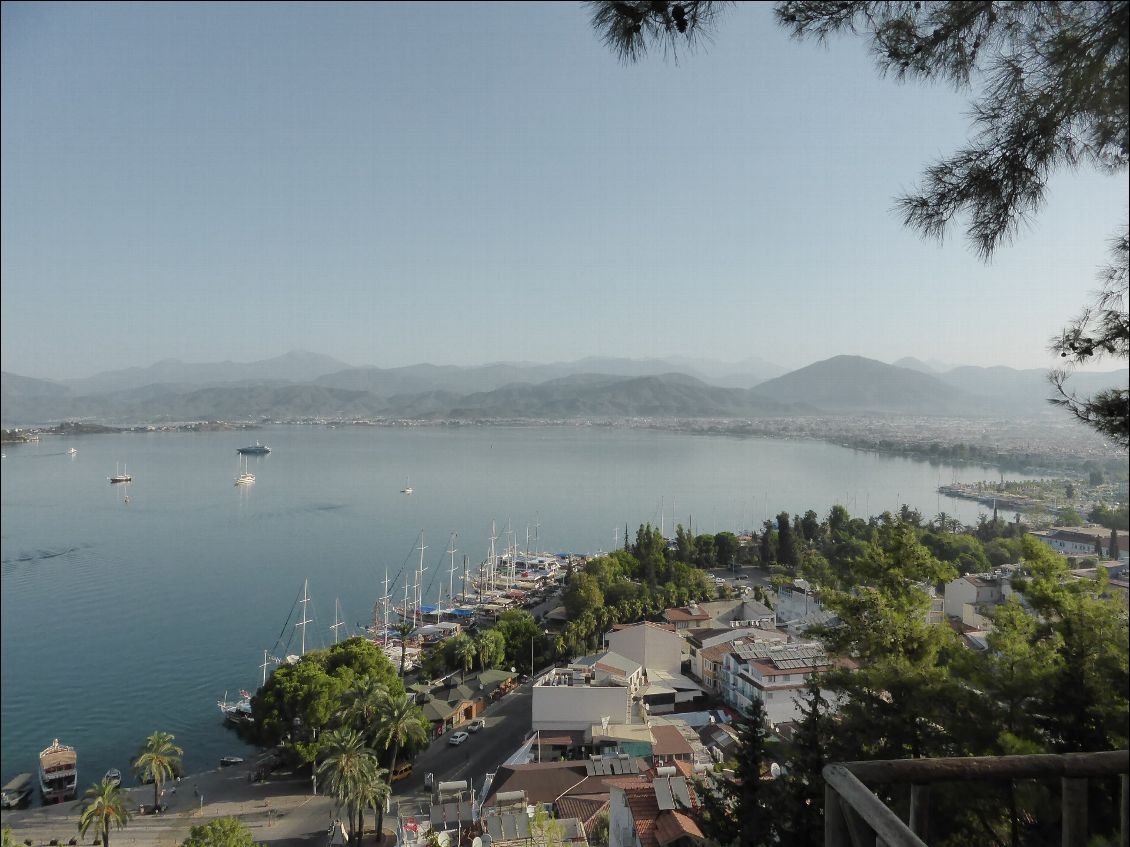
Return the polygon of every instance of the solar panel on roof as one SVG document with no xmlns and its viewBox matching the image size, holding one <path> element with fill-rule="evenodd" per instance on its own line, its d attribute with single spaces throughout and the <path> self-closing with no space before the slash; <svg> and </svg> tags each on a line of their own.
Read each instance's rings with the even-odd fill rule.
<svg viewBox="0 0 1130 847">
<path fill-rule="evenodd" d="M 671 780 L 670 781 L 675 801 L 679 804 L 680 808 L 686 809 L 691 808 L 691 802 L 689 790 L 686 780 L 682 778 Z"/>
<path fill-rule="evenodd" d="M 804 659 L 784 660 L 774 660 L 774 664 L 780 669 L 785 670 L 789 670 L 813 667 L 820 663 L 814 658 L 808 658 Z"/>
</svg>

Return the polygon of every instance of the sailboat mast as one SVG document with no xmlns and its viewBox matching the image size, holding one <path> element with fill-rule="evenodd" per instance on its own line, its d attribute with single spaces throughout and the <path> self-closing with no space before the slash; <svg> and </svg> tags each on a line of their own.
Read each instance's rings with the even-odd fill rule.
<svg viewBox="0 0 1130 847">
<path fill-rule="evenodd" d="M 450 556 L 449 583 L 449 598 L 454 606 L 453 595 L 453 576 L 455 569 L 454 555 L 456 551 L 454 544 L 457 533 L 452 531 L 450 539 L 448 552 Z"/>
<path fill-rule="evenodd" d="M 334 640 L 335 646 L 339 641 L 339 628 L 345 624 L 341 619 L 340 608 L 340 598 L 335 598 L 335 619 L 334 623 L 331 627 L 334 633 Z"/>
<path fill-rule="evenodd" d="M 490 586 L 492 594 L 496 589 L 495 579 L 496 577 L 496 543 L 497 539 L 495 522 L 493 520 L 490 540 L 489 563 Z"/>
<path fill-rule="evenodd" d="M 308 591 L 308 578 L 304 583 L 302 602 L 302 620 L 295 624 L 296 628 L 301 627 L 301 651 L 300 655 L 304 656 L 305 652 L 305 631 L 306 625 L 310 622 L 307 618 L 307 603 L 309 602 Z"/>
<path fill-rule="evenodd" d="M 468 567 L 468 558 L 466 554 L 463 555 L 463 572 L 462 595 L 462 601 L 465 605 L 467 601 L 466 590 Z"/>
<path fill-rule="evenodd" d="M 384 584 L 384 593 L 382 597 L 384 608 L 384 625 L 382 633 L 382 644 L 387 643 L 388 638 L 389 616 L 389 604 L 390 598 L 389 587 L 388 570 L 386 565 L 386 570 Z"/>
<path fill-rule="evenodd" d="M 265 686 L 267 677 L 267 669 L 269 664 L 268 659 L 268 651 L 264 648 L 263 654 L 264 658 L 261 666 L 262 674 L 262 685 Z"/>
<path fill-rule="evenodd" d="M 423 574 L 427 569 L 424 565 L 424 550 L 428 548 L 424 543 L 424 531 L 421 530 L 419 538 L 419 558 L 416 588 L 416 605 L 414 623 L 418 617 L 423 599 Z"/>
</svg>

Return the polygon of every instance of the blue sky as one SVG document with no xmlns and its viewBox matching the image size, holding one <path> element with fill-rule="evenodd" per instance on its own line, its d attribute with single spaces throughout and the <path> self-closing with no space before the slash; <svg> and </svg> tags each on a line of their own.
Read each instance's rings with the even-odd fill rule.
<svg viewBox="0 0 1130 847">
<path fill-rule="evenodd" d="M 658 55 L 625 67 L 603 47 L 579 4 L 3 4 L 0 338 L 4 371 L 61 379 L 163 359 L 252 361 L 303 348 L 361 365 L 470 364 L 501 360 L 556 361 L 591 356 L 761 358 L 794 367 L 844 352 L 890 361 L 906 355 L 957 363 L 1042 368 L 1054 363 L 1045 343 L 1088 299 L 1111 237 L 1127 215 L 1127 178 L 1082 171 L 1055 176 L 1042 214 L 987 266 L 977 260 L 957 229 L 942 247 L 902 228 L 893 209 L 895 195 L 914 186 L 924 165 L 955 148 L 968 134 L 967 97 L 943 86 L 880 80 L 861 40 L 845 37 L 825 46 L 792 41 L 772 23 L 769 4 L 742 5 L 730 12 L 713 43 L 675 63 Z"/>
</svg>

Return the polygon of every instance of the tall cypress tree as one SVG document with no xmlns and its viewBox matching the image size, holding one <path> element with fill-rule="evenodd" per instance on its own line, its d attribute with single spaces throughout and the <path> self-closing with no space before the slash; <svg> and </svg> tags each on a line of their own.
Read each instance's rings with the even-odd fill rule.
<svg viewBox="0 0 1130 847">
<path fill-rule="evenodd" d="M 748 717 L 737 724 L 738 741 L 737 764 L 734 781 L 721 779 L 702 791 L 699 821 L 706 836 L 720 844 L 741 847 L 766 847 L 777 843 L 774 824 L 776 813 L 775 783 L 761 778 L 768 765 L 766 742 L 769 732 L 761 699 L 754 698 Z"/>
<path fill-rule="evenodd" d="M 822 695 L 818 679 L 811 679 L 806 686 L 804 698 L 800 702 L 801 716 L 790 745 L 787 769 L 777 782 L 779 793 L 777 816 L 780 844 L 786 847 L 822 847 L 824 840 L 823 810 L 824 794 L 822 771 L 827 761 L 827 748 L 834 729 L 830 705 Z"/>
<path fill-rule="evenodd" d="M 778 531 L 778 554 L 777 558 L 779 562 L 795 572 L 799 564 L 799 558 L 789 514 L 785 511 L 777 515 Z"/>
<path fill-rule="evenodd" d="M 1112 528 L 1110 538 L 1108 552 L 1108 557 L 1112 560 L 1118 560 L 1120 556 L 1119 538 L 1116 529 Z"/>
<path fill-rule="evenodd" d="M 760 557 L 762 566 L 767 567 L 776 560 L 776 552 L 773 535 L 773 522 L 766 520 L 763 525 L 763 532 L 760 543 Z"/>
</svg>

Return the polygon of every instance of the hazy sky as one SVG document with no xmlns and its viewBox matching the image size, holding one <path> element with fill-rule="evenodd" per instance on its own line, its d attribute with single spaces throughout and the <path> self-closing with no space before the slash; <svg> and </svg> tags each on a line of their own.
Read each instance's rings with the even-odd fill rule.
<svg viewBox="0 0 1130 847">
<path fill-rule="evenodd" d="M 1056 176 L 1044 212 L 987 267 L 975 258 L 958 230 L 942 247 L 900 227 L 892 198 L 915 184 L 923 166 L 953 149 L 968 133 L 967 98 L 945 87 L 880 80 L 862 41 L 847 36 L 824 47 L 792 41 L 772 22 L 769 4 L 742 5 L 730 13 L 713 44 L 675 63 L 657 56 L 623 67 L 597 39 L 580 4 L 5 4 L 2 8 L 2 317 L 2 369 L 30 376 L 71 377 L 164 359 L 250 361 L 301 348 L 372 365 L 686 355 L 727 360 L 757 356 L 792 367 L 840 353 L 1030 367 L 1050 365 L 1046 342 L 1086 301 L 1115 230 L 1127 215 L 1127 178 L 1084 171 Z"/>
</svg>

